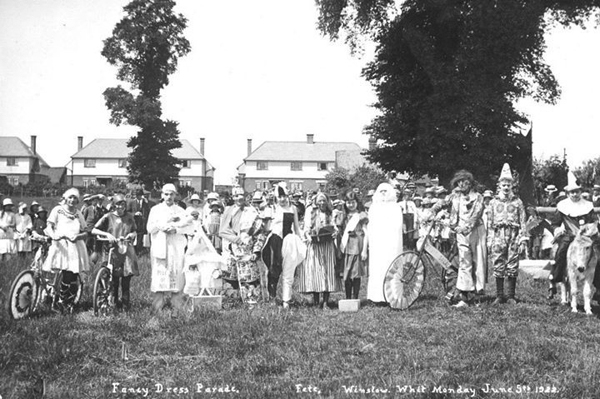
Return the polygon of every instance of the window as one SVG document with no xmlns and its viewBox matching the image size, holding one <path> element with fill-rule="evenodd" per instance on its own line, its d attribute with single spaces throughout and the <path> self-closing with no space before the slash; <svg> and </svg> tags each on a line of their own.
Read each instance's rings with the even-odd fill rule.
<svg viewBox="0 0 600 399">
<path fill-rule="evenodd" d="M 182 186 L 191 187 L 192 185 L 192 181 L 190 180 L 179 180 L 179 184 Z"/>
<path fill-rule="evenodd" d="M 322 192 L 324 192 L 326 187 L 326 182 L 318 181 L 317 184 L 318 190 Z"/>
<path fill-rule="evenodd" d="M 13 157 L 8 157 L 7 160 L 7 166 L 16 166 L 18 165 L 17 158 Z"/>
<path fill-rule="evenodd" d="M 191 160 L 182 160 L 182 168 L 191 168 Z"/>
<path fill-rule="evenodd" d="M 84 159 L 84 167 L 87 168 L 95 168 L 96 166 L 96 160 L 94 159 Z"/>
<path fill-rule="evenodd" d="M 14 187 L 15 186 L 19 185 L 19 178 L 17 177 L 12 177 L 11 179 L 11 183 Z"/>
<path fill-rule="evenodd" d="M 83 179 L 83 184 L 85 188 L 86 186 L 86 188 L 90 186 L 90 180 L 88 179 Z"/>
<path fill-rule="evenodd" d="M 299 181 L 290 181 L 290 192 L 292 193 L 303 190 L 303 182 Z"/>
<path fill-rule="evenodd" d="M 325 162 L 319 162 L 317 165 L 318 172 L 319 171 L 326 171 L 327 169 L 327 163 Z"/>
<path fill-rule="evenodd" d="M 257 161 L 257 170 L 268 170 L 268 162 L 264 161 Z"/>
<path fill-rule="evenodd" d="M 121 168 L 126 168 L 127 166 L 127 159 L 119 159 L 118 162 L 118 167 Z"/>
<path fill-rule="evenodd" d="M 291 162 L 291 170 L 294 171 L 302 171 L 302 162 Z"/>
</svg>

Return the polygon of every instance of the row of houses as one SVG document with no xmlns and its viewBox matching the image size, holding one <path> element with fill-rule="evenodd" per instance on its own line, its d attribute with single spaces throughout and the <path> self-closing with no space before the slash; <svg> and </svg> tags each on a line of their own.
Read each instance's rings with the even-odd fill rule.
<svg viewBox="0 0 600 399">
<path fill-rule="evenodd" d="M 305 141 L 266 141 L 253 150 L 251 138 L 247 142 L 247 155 L 237 169 L 237 182 L 248 191 L 269 189 L 274 184 L 284 181 L 292 191 L 323 189 L 326 183 L 325 176 L 334 167 L 352 168 L 367 162 L 361 154 L 363 150 L 357 143 L 343 142 L 319 142 L 314 140 L 314 135 L 308 134 Z M 0 137 L 0 176 L 6 176 L 9 184 L 14 186 L 48 178 L 50 182 L 78 186 L 102 185 L 110 188 L 119 183 L 127 183 L 127 159 L 130 150 L 127 146 L 127 139 L 116 139 L 96 138 L 84 146 L 83 136 L 77 137 L 77 151 L 72 155 L 69 163 L 64 167 L 50 167 L 37 151 L 36 136 L 31 136 L 31 142 L 28 147 L 19 137 Z M 215 169 L 204 156 L 205 139 L 200 137 L 199 148 L 194 147 L 188 140 L 180 139 L 182 147 L 174 150 L 173 155 L 182 161 L 179 179 L 179 186 L 190 186 L 199 191 L 211 191 L 214 187 L 214 175 Z"/>
</svg>

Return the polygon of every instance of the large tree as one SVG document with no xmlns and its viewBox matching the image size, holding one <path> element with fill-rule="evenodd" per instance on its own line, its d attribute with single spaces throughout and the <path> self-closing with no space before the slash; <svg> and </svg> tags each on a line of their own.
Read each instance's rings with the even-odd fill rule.
<svg viewBox="0 0 600 399">
<path fill-rule="evenodd" d="M 104 93 L 106 104 L 111 113 L 110 121 L 118 126 L 123 123 L 139 127 L 137 134 L 128 141 L 128 147 L 132 148 L 128 161 L 129 181 L 140 183 L 149 189 L 177 179 L 180 168 L 180 161 L 172 155 L 172 150 L 181 147 L 177 122 L 170 120 L 163 121 L 160 92 L 169 82 L 169 76 L 176 71 L 178 59 L 190 52 L 190 42 L 182 35 L 188 21 L 180 14 L 173 13 L 175 2 L 171 0 L 134 0 L 124 7 L 126 16 L 115 26 L 111 36 L 105 40 L 102 54 L 110 64 L 118 68 L 117 78 L 130 84 L 130 91 L 120 86 L 106 89 Z"/>
<path fill-rule="evenodd" d="M 381 112 L 364 131 L 379 140 L 380 145 L 368 152 L 368 158 L 386 170 L 408 171 L 414 174 L 434 173 L 445 182 L 456 169 L 469 168 L 484 183 L 490 185 L 505 161 L 520 172 L 526 169 L 532 147 L 519 131 L 527 120 L 515 107 L 515 100 L 529 96 L 546 103 L 555 103 L 560 95 L 559 85 L 543 57 L 545 47 L 544 34 L 551 24 L 581 23 L 586 20 L 599 1 L 564 0 L 405 0 L 398 9 L 394 0 L 316 0 L 320 11 L 319 28 L 335 40 L 343 33 L 354 50 L 362 35 L 367 35 L 377 43 L 375 56 L 362 73 L 375 88 L 378 98 L 375 107 Z"/>
</svg>

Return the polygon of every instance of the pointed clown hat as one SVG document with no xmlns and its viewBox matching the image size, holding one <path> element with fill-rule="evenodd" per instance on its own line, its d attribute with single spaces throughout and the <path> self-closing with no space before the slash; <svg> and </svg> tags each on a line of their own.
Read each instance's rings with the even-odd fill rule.
<svg viewBox="0 0 600 399">
<path fill-rule="evenodd" d="M 573 172 L 569 171 L 567 175 L 568 183 L 564 188 L 564 191 L 569 192 L 581 189 L 581 187 L 577 184 L 577 180 Z"/>
<path fill-rule="evenodd" d="M 513 177 L 511 172 L 510 167 L 508 163 L 504 163 L 500 175 L 499 180 L 508 180 L 513 181 Z"/>
</svg>

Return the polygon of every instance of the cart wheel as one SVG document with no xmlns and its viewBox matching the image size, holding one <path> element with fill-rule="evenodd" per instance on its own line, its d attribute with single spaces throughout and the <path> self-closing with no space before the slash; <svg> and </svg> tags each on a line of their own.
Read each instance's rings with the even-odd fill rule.
<svg viewBox="0 0 600 399">
<path fill-rule="evenodd" d="M 38 297 L 38 285 L 34 275 L 34 271 L 27 270 L 20 273 L 15 279 L 10 289 L 8 307 L 9 315 L 14 319 L 20 319 L 28 316 L 33 310 L 35 308 Z"/>
<path fill-rule="evenodd" d="M 388 269 L 385 276 L 383 289 L 385 298 L 392 308 L 404 310 L 409 308 L 419 296 L 424 284 L 425 274 L 425 267 L 417 252 L 410 252 L 405 252 L 398 256 L 392 263 Z"/>
<path fill-rule="evenodd" d="M 93 292 L 93 309 L 95 315 L 108 315 L 112 309 L 111 297 L 112 285 L 110 279 L 110 270 L 106 267 L 101 267 L 97 273 L 94 283 Z"/>
</svg>

